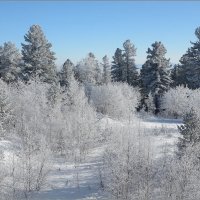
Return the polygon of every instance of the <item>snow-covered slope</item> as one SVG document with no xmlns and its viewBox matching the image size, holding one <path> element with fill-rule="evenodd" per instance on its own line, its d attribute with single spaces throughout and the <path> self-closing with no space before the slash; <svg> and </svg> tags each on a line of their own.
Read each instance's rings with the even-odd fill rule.
<svg viewBox="0 0 200 200">
<path fill-rule="evenodd" d="M 100 178 L 99 169 L 102 164 L 104 150 L 105 148 L 105 144 L 102 145 L 91 149 L 83 162 L 76 164 L 72 162 L 67 161 L 67 159 L 63 157 L 57 157 L 52 160 L 52 167 L 49 175 L 47 179 L 47 184 L 38 192 L 36 192 L 31 195 L 31 199 L 36 200 L 103 200 L 109 200 L 100 188 Z M 121 127 L 125 127 L 129 124 L 134 129 L 135 125 L 142 127 L 140 128 L 144 130 L 143 133 L 148 138 L 152 148 L 155 159 L 159 157 L 164 153 L 173 153 L 176 141 L 178 136 L 177 125 L 181 123 L 181 120 L 167 119 L 157 118 L 153 117 L 142 120 L 142 119 L 135 120 L 131 122 L 115 120 L 107 117 L 103 117 L 98 121 L 100 129 L 105 130 L 103 129 L 110 128 L 117 129 Z M 13 151 L 13 144 L 9 141 L 4 140 L 0 142 L 0 150 L 4 152 L 4 156 L 8 158 L 12 155 Z"/>
<path fill-rule="evenodd" d="M 105 194 L 104 196 L 100 188 L 99 171 L 99 167 L 102 163 L 102 159 L 104 148 L 104 146 L 91 149 L 85 161 L 78 166 L 74 167 L 74 163 L 67 163 L 63 158 L 59 158 L 55 159 L 52 170 L 48 179 L 48 184 L 45 189 L 44 189 L 38 193 L 33 195 L 33 200 L 67 200 L 86 200 L 106 199 Z M 153 148 L 154 148 L 155 156 L 156 157 L 162 156 L 162 153 L 166 152 L 172 152 L 174 148 L 178 135 L 177 129 L 177 125 L 182 122 L 179 120 L 166 119 L 152 118 L 148 118 L 150 119 L 136 121 L 141 124 L 139 125 L 145 129 Z M 123 122 L 104 117 L 99 122 L 102 128 L 110 127 L 117 128 L 128 125 L 126 121 Z M 162 130 L 162 134 L 160 134 L 160 130 Z M 77 175 L 79 180 L 77 183 Z"/>
<path fill-rule="evenodd" d="M 72 163 L 65 162 L 65 158 L 58 158 L 54 160 L 53 167 L 48 179 L 48 183 L 44 189 L 38 193 L 33 194 L 32 198 L 35 200 L 75 200 L 88 200 L 103 199 L 101 194 L 99 180 L 98 169 L 101 164 L 101 162 L 103 151 L 103 147 L 99 147 L 91 150 L 87 156 L 86 160 L 83 163 L 76 165 Z"/>
</svg>

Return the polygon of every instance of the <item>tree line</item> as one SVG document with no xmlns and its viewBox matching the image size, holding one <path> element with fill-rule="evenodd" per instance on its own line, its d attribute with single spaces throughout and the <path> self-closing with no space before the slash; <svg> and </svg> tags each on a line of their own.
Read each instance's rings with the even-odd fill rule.
<svg viewBox="0 0 200 200">
<path fill-rule="evenodd" d="M 179 65 L 172 66 L 169 59 L 165 57 L 167 50 L 161 42 L 155 42 L 147 51 L 147 58 L 140 71 L 135 63 L 136 47 L 127 39 L 123 44 L 123 49 L 117 48 L 111 63 L 106 55 L 100 63 L 91 51 L 86 57 L 74 65 L 68 58 L 60 70 L 57 70 L 55 62 L 55 54 L 51 49 L 52 45 L 46 38 L 40 25 L 32 25 L 25 37 L 25 41 L 22 45 L 21 53 L 12 42 L 5 42 L 0 48 L 0 98 L 0 137 L 9 139 L 16 135 L 18 139 L 17 154 L 12 154 L 12 163 L 9 168 L 4 165 L 3 152 L 0 152 L 2 159 L 0 163 L 0 178 L 4 184 L 0 188 L 0 193 L 3 199 L 22 199 L 26 197 L 33 191 L 39 191 L 44 183 L 51 165 L 50 160 L 52 155 L 66 156 L 66 160 L 72 160 L 77 168 L 86 155 L 90 148 L 108 142 L 108 147 L 105 152 L 104 159 L 104 170 L 101 171 L 102 185 L 117 199 L 199 199 L 199 144 L 200 138 L 199 115 L 199 76 L 200 28 L 196 29 L 195 33 L 198 39 L 181 58 Z M 183 116 L 183 124 L 178 128 L 181 135 L 178 139 L 178 158 L 165 156 L 154 163 L 150 153 L 150 145 L 147 139 L 148 129 L 143 130 L 132 115 L 135 111 L 135 107 L 156 113 L 166 108 L 166 113 L 174 115 Z M 114 130 L 107 128 L 101 130 L 98 123 L 97 112 L 115 119 L 129 119 L 127 126 Z M 78 171 L 76 175 L 77 187 L 79 184 Z M 136 125 L 133 132 L 132 121 Z M 163 130 L 158 130 L 158 134 L 162 134 Z M 158 194 L 156 189 L 161 190 Z"/>
<path fill-rule="evenodd" d="M 84 84 L 87 88 L 91 85 L 98 85 L 107 84 L 110 82 L 124 82 L 134 87 L 139 87 L 141 94 L 141 102 L 138 107 L 138 111 L 144 108 L 148 112 L 148 100 L 152 99 L 154 106 L 154 112 L 158 113 L 161 109 L 161 98 L 165 92 L 169 90 L 170 87 L 174 87 L 180 85 L 186 85 L 191 89 L 199 88 L 200 84 L 200 27 L 196 28 L 195 33 L 197 40 L 196 42 L 191 42 L 192 45 L 180 59 L 180 63 L 173 66 L 170 63 L 170 59 L 165 58 L 167 51 L 162 42 L 155 41 L 149 49 L 148 47 L 146 61 L 139 70 L 135 62 L 136 52 L 136 48 L 130 40 L 126 40 L 123 44 L 123 48 L 117 48 L 114 54 L 111 64 L 107 55 L 104 56 L 101 63 L 96 59 L 94 54 L 90 52 L 87 56 L 75 65 L 68 58 L 60 71 L 57 70 L 55 62 L 55 54 L 51 49 L 52 45 L 46 38 L 40 26 L 38 25 L 32 25 L 27 34 L 24 35 L 25 42 L 21 44 L 22 48 L 21 53 L 12 42 L 5 42 L 0 48 L 0 78 L 7 83 L 15 82 L 20 79 L 26 83 L 30 80 L 37 78 L 41 81 L 55 85 L 59 84 L 63 87 L 67 87 L 72 73 L 79 82 Z"/>
</svg>

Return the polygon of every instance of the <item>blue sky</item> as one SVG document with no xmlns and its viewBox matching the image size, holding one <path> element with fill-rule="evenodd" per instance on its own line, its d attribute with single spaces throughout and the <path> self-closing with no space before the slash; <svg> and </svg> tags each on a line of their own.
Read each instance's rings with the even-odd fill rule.
<svg viewBox="0 0 200 200">
<path fill-rule="evenodd" d="M 130 39 L 135 44 L 137 51 L 136 63 L 141 64 L 145 61 L 147 48 L 155 41 L 162 41 L 168 52 L 166 56 L 171 59 L 171 63 L 177 63 L 181 56 L 191 46 L 189 41 L 197 41 L 194 32 L 196 27 L 200 26 L 200 2 L 196 1 L 142 1 L 73 1 L 31 1 L 27 2 L 21 1 L 4 2 L 0 1 L 0 45 L 7 41 L 12 41 L 21 49 L 21 42 L 24 42 L 24 36 L 32 24 L 37 24 L 41 25 L 48 40 L 52 43 L 57 59 L 57 64 L 60 65 L 69 57 L 75 63 L 86 56 L 88 52 L 93 52 L 100 60 L 106 53 L 111 59 L 117 47 L 122 48 L 123 43 L 126 39 Z"/>
</svg>

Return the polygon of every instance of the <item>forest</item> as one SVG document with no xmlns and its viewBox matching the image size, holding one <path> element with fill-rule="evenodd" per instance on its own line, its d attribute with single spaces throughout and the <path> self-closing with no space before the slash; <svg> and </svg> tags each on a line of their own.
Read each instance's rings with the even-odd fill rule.
<svg viewBox="0 0 200 200">
<path fill-rule="evenodd" d="M 155 41 L 146 51 L 146 60 L 140 68 L 135 61 L 137 49 L 129 39 L 125 40 L 121 47 L 116 49 L 111 60 L 106 54 L 100 62 L 91 51 L 80 62 L 74 63 L 68 57 L 60 70 L 55 64 L 56 56 L 52 49 L 52 45 L 47 39 L 40 25 L 32 25 L 25 35 L 20 51 L 13 42 L 9 41 L 0 46 L 0 172 L 0 200 L 44 199 L 95 200 L 99 199 L 110 200 L 199 200 L 200 192 L 200 53 L 200 26 L 194 32 L 196 39 L 180 59 L 179 63 L 172 65 L 166 56 L 167 50 L 161 41 Z"/>
</svg>

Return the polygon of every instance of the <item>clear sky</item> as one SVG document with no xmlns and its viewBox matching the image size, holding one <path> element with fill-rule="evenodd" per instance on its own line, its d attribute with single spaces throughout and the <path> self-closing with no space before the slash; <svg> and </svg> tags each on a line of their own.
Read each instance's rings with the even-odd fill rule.
<svg viewBox="0 0 200 200">
<path fill-rule="evenodd" d="M 39 24 L 43 29 L 48 40 L 52 43 L 57 59 L 57 64 L 60 65 L 69 57 L 74 63 L 85 57 L 88 52 L 93 52 L 100 60 L 106 53 L 111 59 L 117 47 L 122 48 L 123 43 L 126 39 L 130 39 L 135 44 L 137 51 L 136 64 L 143 64 L 146 58 L 146 50 L 154 41 L 161 41 L 167 49 L 167 58 L 170 58 L 172 63 L 177 63 L 181 56 L 191 46 L 189 41 L 197 41 L 194 32 L 196 27 L 200 26 L 200 2 L 196 1 L 140 1 L 60 1 L 20 1 L 13 1 L 7 2 L 0 1 L 0 45 L 7 41 L 13 41 L 21 50 L 21 45 L 24 41 L 24 36 L 27 32 L 30 26 L 34 24 Z"/>
</svg>

